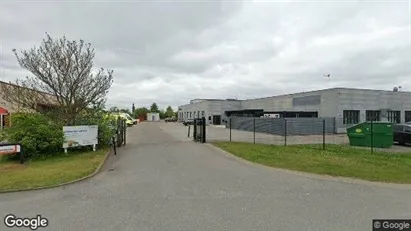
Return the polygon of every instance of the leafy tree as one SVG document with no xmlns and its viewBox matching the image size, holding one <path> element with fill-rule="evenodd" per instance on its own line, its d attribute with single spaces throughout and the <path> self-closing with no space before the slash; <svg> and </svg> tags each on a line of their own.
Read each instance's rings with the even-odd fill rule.
<svg viewBox="0 0 411 231">
<path fill-rule="evenodd" d="M 134 117 L 136 117 L 147 114 L 149 111 L 150 113 L 149 109 L 145 108 L 147 107 L 143 107 L 141 108 L 136 108 L 133 114 Z"/>
<path fill-rule="evenodd" d="M 168 106 L 166 109 L 165 116 L 169 118 L 171 118 L 171 117 L 175 116 L 175 114 L 171 106 Z"/>
<path fill-rule="evenodd" d="M 156 103 L 153 103 L 150 108 L 150 112 L 160 112 L 158 107 Z"/>
<path fill-rule="evenodd" d="M 108 110 L 111 112 L 119 112 L 119 111 L 118 107 L 112 107 Z"/>
<path fill-rule="evenodd" d="M 131 115 L 132 114 L 129 109 L 120 109 L 119 112 L 127 113 L 127 114 Z"/>
<path fill-rule="evenodd" d="M 44 39 L 39 47 L 34 47 L 29 50 L 21 51 L 19 55 L 15 48 L 13 51 L 19 64 L 23 68 L 31 72 L 33 76 L 15 80 L 15 84 L 4 85 L 1 92 L 4 99 L 12 103 L 20 105 L 24 108 L 31 109 L 40 112 L 47 112 L 56 119 L 63 120 L 65 124 L 72 125 L 79 114 L 87 108 L 92 108 L 96 105 L 102 105 L 106 100 L 106 96 L 113 82 L 113 70 L 93 69 L 93 61 L 95 56 L 95 52 L 90 43 L 87 43 L 82 40 L 76 41 L 70 41 L 65 37 L 54 39 L 46 32 L 46 39 Z"/>
</svg>

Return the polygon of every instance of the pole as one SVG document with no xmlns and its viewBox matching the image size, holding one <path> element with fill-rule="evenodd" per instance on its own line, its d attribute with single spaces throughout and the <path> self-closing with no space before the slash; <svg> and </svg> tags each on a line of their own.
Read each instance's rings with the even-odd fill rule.
<svg viewBox="0 0 411 231">
<path fill-rule="evenodd" d="M 117 155 L 116 148 L 116 142 L 114 134 L 112 138 L 112 143 L 114 151 L 114 155 Z"/>
<path fill-rule="evenodd" d="M 371 129 L 371 152 L 372 154 L 374 150 L 373 149 L 374 144 L 373 137 L 374 139 L 373 135 L 374 137 L 373 132 L 373 122 L 372 120 L 370 125 L 371 127 L 370 131 Z"/>
<path fill-rule="evenodd" d="M 193 128 L 193 138 L 196 142 L 197 137 L 196 132 L 197 134 L 197 124 L 195 123 L 197 123 L 196 119 L 194 119 Z"/>
<path fill-rule="evenodd" d="M 255 145 L 255 126 L 256 128 L 255 123 L 256 120 L 254 116 L 253 123 L 253 142 Z"/>
<path fill-rule="evenodd" d="M 190 127 L 192 126 L 188 125 L 188 139 L 190 136 Z"/>
<path fill-rule="evenodd" d="M 124 132 L 123 130 L 124 138 L 124 145 L 126 145 L 126 139 L 127 125 L 128 124 L 124 123 Z"/>
<path fill-rule="evenodd" d="M 202 125 L 201 123 L 202 129 L 202 142 L 205 143 L 206 143 L 206 118 L 204 117 L 202 117 Z"/>
<path fill-rule="evenodd" d="M 231 131 L 232 127 L 232 119 L 230 116 L 229 121 L 229 140 L 231 143 L 232 139 L 232 129 Z"/>
<path fill-rule="evenodd" d="M 324 118 L 323 120 L 323 150 L 325 150 L 325 131 L 326 123 L 324 122 L 326 122 Z"/>
<path fill-rule="evenodd" d="M 287 119 L 284 118 L 284 146 L 287 146 L 287 131 L 288 133 L 287 128 Z"/>
<path fill-rule="evenodd" d="M 23 164 L 24 162 L 24 154 L 22 145 L 20 145 L 20 151 L 19 155 L 20 159 L 20 164 Z"/>
</svg>

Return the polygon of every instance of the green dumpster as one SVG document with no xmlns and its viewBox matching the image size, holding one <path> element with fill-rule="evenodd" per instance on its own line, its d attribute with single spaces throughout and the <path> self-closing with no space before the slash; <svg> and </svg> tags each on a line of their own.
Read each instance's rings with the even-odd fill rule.
<svg viewBox="0 0 411 231">
<path fill-rule="evenodd" d="M 390 148 L 393 144 L 393 128 L 392 123 L 388 122 L 383 122 L 378 121 L 374 122 L 366 122 L 358 124 L 347 129 L 347 133 L 349 140 L 351 146 L 361 146 L 370 147 L 373 143 L 373 147 L 382 148 Z M 372 135 L 371 133 L 372 130 Z"/>
</svg>

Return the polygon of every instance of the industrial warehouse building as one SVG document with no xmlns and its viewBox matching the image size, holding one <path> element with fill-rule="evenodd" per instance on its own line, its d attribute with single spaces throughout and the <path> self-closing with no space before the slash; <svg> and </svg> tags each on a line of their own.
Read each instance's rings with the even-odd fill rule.
<svg viewBox="0 0 411 231">
<path fill-rule="evenodd" d="M 366 121 L 377 121 L 386 120 L 396 123 L 402 123 L 411 121 L 411 92 L 344 88 L 333 88 L 321 90 L 283 95 L 261 98 L 244 100 L 226 99 L 197 99 L 191 100 L 189 104 L 178 107 L 178 116 L 180 121 L 201 117 L 205 117 L 208 124 L 220 125 L 225 123 L 230 116 L 243 117 L 259 117 L 292 118 L 312 117 L 319 118 L 335 118 L 335 133 L 345 132 L 346 128 L 351 125 Z"/>
</svg>

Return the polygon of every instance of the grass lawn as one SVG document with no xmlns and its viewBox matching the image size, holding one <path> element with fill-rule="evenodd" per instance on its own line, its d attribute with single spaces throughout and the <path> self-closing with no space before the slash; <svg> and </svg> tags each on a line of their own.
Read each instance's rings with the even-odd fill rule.
<svg viewBox="0 0 411 231">
<path fill-rule="evenodd" d="M 321 150 L 319 145 L 272 146 L 268 145 L 233 142 L 217 142 L 212 144 L 245 160 L 265 165 L 280 168 L 334 176 L 339 176 L 357 178 L 373 181 L 400 183 L 411 183 L 411 148 L 409 153 L 398 153 L 376 152 L 371 154 L 370 150 L 364 150 L 347 146 L 331 145 L 327 145 L 325 150 Z"/>
<path fill-rule="evenodd" d="M 77 153 L 70 153 L 66 156 L 64 155 L 43 160 L 29 162 L 23 165 L 17 162 L 1 161 L 0 164 L 0 192 L 2 191 L 16 189 L 27 189 L 46 186 L 50 186 L 78 179 L 88 175 L 94 172 L 102 162 L 108 150 L 106 147 L 95 152 Z"/>
</svg>

